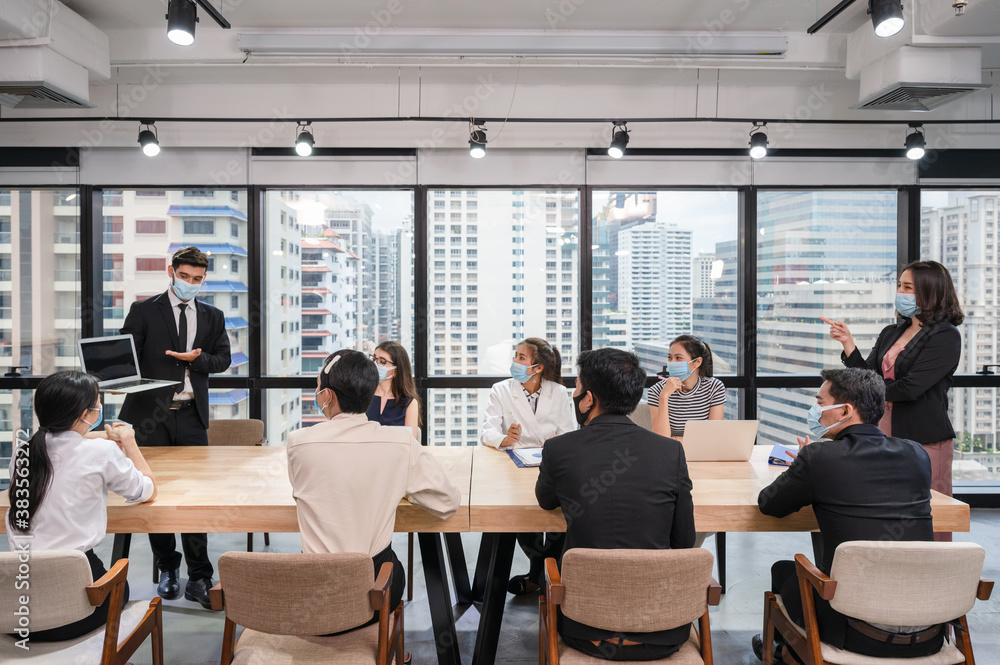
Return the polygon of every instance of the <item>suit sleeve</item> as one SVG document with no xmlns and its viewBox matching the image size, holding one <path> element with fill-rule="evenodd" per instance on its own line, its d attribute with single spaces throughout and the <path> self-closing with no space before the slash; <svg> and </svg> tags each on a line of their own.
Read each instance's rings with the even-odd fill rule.
<svg viewBox="0 0 1000 665">
<path fill-rule="evenodd" d="M 536 499 L 540 507 L 546 510 L 552 510 L 560 507 L 560 503 L 556 493 L 554 483 L 550 473 L 551 463 L 551 454 L 552 450 L 551 446 L 546 446 L 542 448 L 542 457 L 536 482 L 535 491 Z"/>
<path fill-rule="evenodd" d="M 210 346 L 206 345 L 206 348 L 202 348 L 202 353 L 190 365 L 191 370 L 207 374 L 224 372 L 231 366 L 231 355 L 229 338 L 221 312 L 216 315 L 214 324 L 215 334 Z"/>
<path fill-rule="evenodd" d="M 911 367 L 903 375 L 895 380 L 886 380 L 886 401 L 892 402 L 915 401 L 955 370 L 959 363 L 961 352 L 961 337 L 957 329 L 949 328 L 929 338 L 923 348 L 919 352 Z"/>
<path fill-rule="evenodd" d="M 119 332 L 123 335 L 127 334 L 131 334 L 133 338 L 137 357 L 142 360 L 143 349 L 145 338 L 145 322 L 138 307 L 139 302 L 133 302 L 122 327 Z"/>
<path fill-rule="evenodd" d="M 875 371 L 881 376 L 881 368 L 878 359 L 879 351 L 882 347 L 883 338 L 896 326 L 888 326 L 881 331 L 874 346 L 865 360 L 862 356 L 857 346 L 850 356 L 841 351 L 841 358 L 844 365 L 852 368 L 869 369 Z"/>
<path fill-rule="evenodd" d="M 677 468 L 677 493 L 670 537 L 670 548 L 675 549 L 690 548 L 694 546 L 696 534 L 693 510 L 692 483 L 689 474 L 683 449 L 678 443 L 676 447 L 678 451 Z"/>
<path fill-rule="evenodd" d="M 503 425 L 504 421 L 503 413 L 505 406 L 502 402 L 500 392 L 503 386 L 502 382 L 493 386 L 490 396 L 488 405 L 485 411 L 480 440 L 483 445 L 491 447 L 498 448 L 506 435 L 506 430 Z"/>
<path fill-rule="evenodd" d="M 761 491 L 758 497 L 758 505 L 761 512 L 766 515 L 781 518 L 789 515 L 814 502 L 814 485 L 811 478 L 810 461 L 816 442 L 808 446 L 804 447 L 788 469 Z"/>
</svg>

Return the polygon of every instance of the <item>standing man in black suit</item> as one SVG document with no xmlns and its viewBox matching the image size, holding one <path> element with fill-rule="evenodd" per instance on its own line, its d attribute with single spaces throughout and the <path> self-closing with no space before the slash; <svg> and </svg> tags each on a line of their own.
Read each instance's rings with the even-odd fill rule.
<svg viewBox="0 0 1000 665">
<path fill-rule="evenodd" d="M 639 427 L 628 417 L 641 399 L 647 377 L 635 354 L 616 349 L 606 348 L 581 353 L 577 363 L 579 370 L 573 400 L 576 417 L 582 428 L 550 439 L 545 444 L 535 490 L 539 505 L 546 511 L 561 507 L 568 523 L 564 551 L 575 547 L 606 549 L 670 549 L 694 547 L 695 533 L 691 484 L 681 443 Z M 690 626 L 652 633 L 619 634 L 591 627 L 561 617 L 560 633 L 566 645 L 591 656 L 612 660 L 649 660 L 667 658 L 689 639 Z"/>
<path fill-rule="evenodd" d="M 931 462 L 923 447 L 914 441 L 886 436 L 877 426 L 885 410 L 886 389 L 881 376 L 868 369 L 823 370 L 823 382 L 807 417 L 810 431 L 820 440 L 799 439 L 800 451 L 791 466 L 759 494 L 758 502 L 761 513 L 780 518 L 812 505 L 823 542 L 817 553 L 817 567 L 829 575 L 837 545 L 849 541 L 933 541 L 930 501 Z M 916 657 L 936 653 L 942 646 L 944 633 L 940 625 L 902 632 L 857 621 L 833 610 L 829 602 L 814 596 L 821 641 L 838 648 L 875 657 Z M 794 561 L 777 561 L 771 568 L 772 592 L 780 594 L 789 617 L 801 626 L 805 624 Z M 752 640 L 755 653 L 762 658 L 764 646 L 759 635 Z"/>
<path fill-rule="evenodd" d="M 142 376 L 178 381 L 179 385 L 127 395 L 119 417 L 133 424 L 138 444 L 150 446 L 184 446 L 207 445 L 207 431 L 209 424 L 208 375 L 228 370 L 231 362 L 229 340 L 222 311 L 195 298 L 208 270 L 208 259 L 197 247 L 180 248 L 174 255 L 167 271 L 172 284 L 165 293 L 133 303 L 120 333 L 133 335 Z M 188 578 L 184 598 L 199 602 L 204 608 L 211 609 L 208 591 L 212 586 L 213 567 L 207 554 L 207 533 L 181 534 L 182 545 L 188 565 Z M 176 552 L 175 534 L 150 534 L 150 542 L 160 570 L 159 595 L 167 600 L 179 597 L 180 587 L 178 578 L 181 554 Z"/>
</svg>

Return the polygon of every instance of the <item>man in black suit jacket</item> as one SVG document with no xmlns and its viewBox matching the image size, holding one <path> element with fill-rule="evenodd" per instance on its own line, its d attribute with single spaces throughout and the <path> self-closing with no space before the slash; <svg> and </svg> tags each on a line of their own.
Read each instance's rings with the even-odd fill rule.
<svg viewBox="0 0 1000 665">
<path fill-rule="evenodd" d="M 646 378 L 636 355 L 617 349 L 605 348 L 582 353 L 577 362 L 579 370 L 574 396 L 575 412 L 582 429 L 551 438 L 544 446 L 535 492 L 540 507 L 549 510 L 561 507 L 567 522 L 565 550 L 575 547 L 609 549 L 664 549 L 693 547 L 695 534 L 691 488 L 683 449 L 679 443 L 644 429 L 627 418 L 640 401 Z M 587 626 L 561 617 L 560 632 L 566 644 L 589 655 L 614 660 L 647 660 L 665 658 L 677 651 L 689 636 L 690 626 L 653 633 L 619 634 Z"/>
<path fill-rule="evenodd" d="M 832 440 L 811 442 L 808 437 L 799 440 L 800 452 L 790 467 L 758 495 L 760 512 L 775 517 L 785 517 L 811 504 L 816 515 L 822 543 L 817 554 L 817 567 L 829 575 L 837 545 L 851 540 L 933 541 L 933 532 L 930 505 L 931 470 L 929 457 L 920 445 L 910 440 L 886 436 L 876 427 L 885 409 L 885 384 L 874 371 L 859 369 L 823 370 L 823 382 L 809 415 L 810 429 L 815 436 Z M 914 657 L 934 653 L 942 646 L 943 632 L 922 636 L 916 645 L 891 644 L 892 635 L 876 627 L 848 623 L 855 621 L 833 610 L 829 603 L 814 595 L 821 639 L 832 646 L 876 657 Z M 778 561 L 772 568 L 772 591 L 780 595 L 791 619 L 803 626 L 803 610 L 793 561 Z M 755 651 L 762 651 L 763 645 L 755 638 Z"/>
<path fill-rule="evenodd" d="M 177 386 L 128 394 L 119 415 L 122 419 L 133 424 L 139 445 L 158 446 L 207 445 L 207 430 L 209 423 L 208 374 L 226 371 L 230 365 L 230 345 L 223 314 L 219 309 L 194 299 L 209 266 L 207 257 L 195 247 L 186 247 L 175 252 L 168 270 L 172 285 L 165 293 L 132 304 L 120 333 L 133 335 L 141 373 L 145 377 L 178 381 Z M 188 581 L 184 596 L 210 609 L 208 591 L 212 586 L 213 568 L 207 553 L 207 533 L 182 535 L 182 545 L 188 564 Z M 181 555 L 176 550 L 175 534 L 150 534 L 150 543 L 161 573 L 158 591 L 161 597 L 171 599 L 181 595 L 178 578 Z"/>
</svg>

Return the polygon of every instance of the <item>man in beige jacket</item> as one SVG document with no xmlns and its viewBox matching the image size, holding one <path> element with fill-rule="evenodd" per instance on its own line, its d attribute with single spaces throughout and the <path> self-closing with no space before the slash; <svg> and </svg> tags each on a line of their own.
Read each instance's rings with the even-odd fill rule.
<svg viewBox="0 0 1000 665">
<path fill-rule="evenodd" d="M 441 519 L 449 518 L 460 506 L 460 492 L 449 480 L 433 455 L 417 442 L 409 428 L 384 426 L 368 420 L 365 414 L 374 394 L 379 379 L 375 364 L 361 352 L 341 349 L 328 357 L 317 380 L 316 404 L 329 421 L 290 433 L 287 448 L 289 476 L 296 505 L 303 552 L 363 552 L 372 556 L 376 575 L 383 562 L 393 562 L 391 607 L 396 608 L 401 600 L 405 581 L 404 569 L 392 551 L 391 542 L 397 505 L 403 497 Z"/>
</svg>

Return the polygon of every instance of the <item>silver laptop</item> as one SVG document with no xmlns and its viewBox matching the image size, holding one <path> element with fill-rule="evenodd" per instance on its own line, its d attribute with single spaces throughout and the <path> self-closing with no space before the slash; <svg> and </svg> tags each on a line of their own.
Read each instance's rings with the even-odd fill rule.
<svg viewBox="0 0 1000 665">
<path fill-rule="evenodd" d="M 134 342 L 132 334 L 107 337 L 82 339 L 78 342 L 79 354 L 83 371 L 98 378 L 100 390 L 123 393 L 134 393 L 178 384 L 181 382 L 155 379 L 143 379 L 140 374 Z"/>
<path fill-rule="evenodd" d="M 752 453 L 758 429 L 759 420 L 689 420 L 686 424 L 682 444 L 687 462 L 719 461 L 748 461 Z"/>
</svg>

